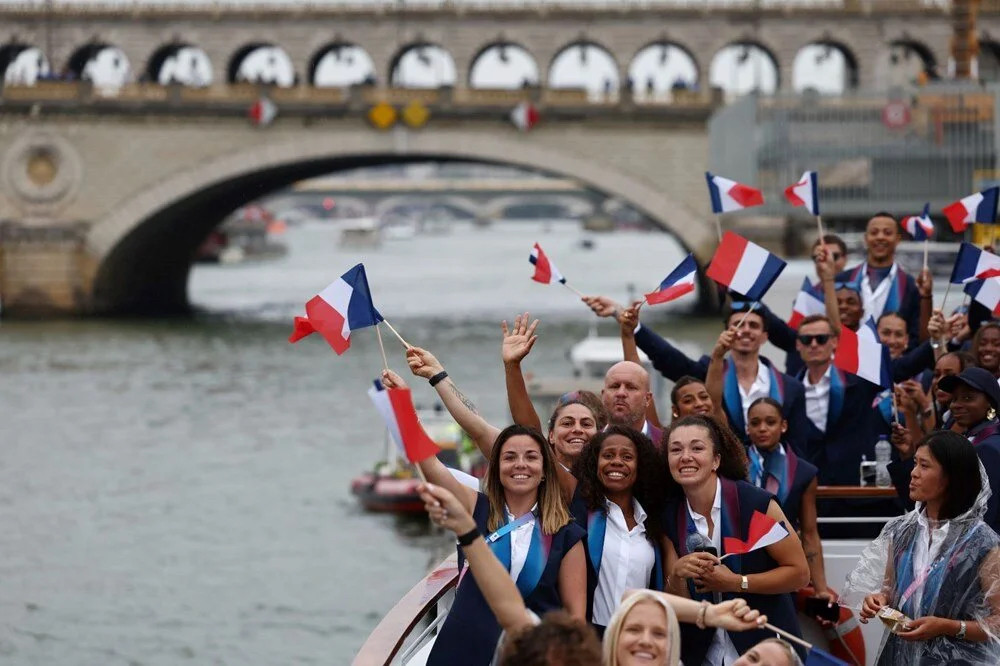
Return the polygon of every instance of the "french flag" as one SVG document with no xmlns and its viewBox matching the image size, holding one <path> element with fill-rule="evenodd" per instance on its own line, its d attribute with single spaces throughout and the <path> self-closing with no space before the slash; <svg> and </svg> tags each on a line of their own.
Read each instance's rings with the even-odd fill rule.
<svg viewBox="0 0 1000 666">
<path fill-rule="evenodd" d="M 904 217 L 901 221 L 901 225 L 908 234 L 916 241 L 928 240 L 934 234 L 934 227 L 929 210 L 929 203 L 926 203 L 921 216 L 910 216 Z"/>
<path fill-rule="evenodd" d="M 306 317 L 295 317 L 293 333 L 289 336 L 289 342 L 293 343 L 315 332 L 320 334 L 339 356 L 349 348 L 351 331 L 376 325 L 384 319 L 374 307 L 363 264 L 359 263 L 307 302 L 305 306 Z"/>
<path fill-rule="evenodd" d="M 751 301 L 759 301 L 784 269 L 787 263 L 758 245 L 731 231 L 727 230 L 705 274 L 718 283 Z"/>
<path fill-rule="evenodd" d="M 960 247 L 950 279 L 951 284 L 962 284 L 974 279 L 982 279 L 1000 275 L 1000 256 L 984 251 L 969 243 L 963 242 Z"/>
<path fill-rule="evenodd" d="M 755 510 L 752 515 L 746 541 L 733 537 L 723 537 L 723 545 L 726 556 L 744 554 L 764 548 L 780 541 L 790 534 L 784 524 L 759 511 Z"/>
<path fill-rule="evenodd" d="M 789 327 L 797 330 L 801 322 L 805 317 L 813 315 L 822 314 L 826 312 L 824 295 L 821 288 L 821 284 L 812 285 L 808 278 L 804 278 L 802 286 L 794 301 L 792 314 L 788 322 Z"/>
<path fill-rule="evenodd" d="M 890 361 L 888 349 L 882 345 L 878 336 L 874 319 L 870 317 L 856 332 L 845 327 L 841 328 L 839 339 L 833 361 L 834 366 L 846 372 L 854 374 L 883 388 L 891 387 Z"/>
<path fill-rule="evenodd" d="M 818 174 L 814 171 L 806 171 L 798 182 L 788 187 L 783 191 L 786 198 L 792 205 L 805 207 L 815 216 L 820 215 L 818 191 Z"/>
<path fill-rule="evenodd" d="M 968 294 L 976 301 L 988 308 L 994 316 L 1000 316 L 1000 278 L 996 277 L 989 277 L 985 279 L 974 280 L 970 282 L 964 287 L 964 291 Z"/>
<path fill-rule="evenodd" d="M 566 280 L 551 261 L 547 257 L 539 245 L 535 243 L 529 257 L 529 262 L 535 266 L 535 272 L 531 279 L 544 284 L 549 284 L 556 282 L 565 284 Z"/>
<path fill-rule="evenodd" d="M 661 283 L 656 291 L 645 295 L 646 302 L 652 305 L 668 302 L 694 291 L 697 272 L 697 265 L 692 254 L 689 254 Z"/>
<path fill-rule="evenodd" d="M 403 455 L 412 463 L 416 463 L 436 455 L 441 450 L 426 433 L 420 423 L 413 405 L 411 393 L 408 388 L 386 389 L 379 380 L 375 380 L 373 388 L 369 389 L 368 394 L 385 423 L 390 435 Z"/>
<path fill-rule="evenodd" d="M 966 197 L 947 206 L 943 210 L 954 232 L 962 234 L 970 224 L 981 223 L 992 224 L 996 222 L 998 203 L 1000 199 L 1000 187 L 995 186 Z"/>
<path fill-rule="evenodd" d="M 761 205 L 765 202 L 762 192 L 758 189 L 706 172 L 706 176 L 713 213 L 717 214 L 734 211 Z"/>
</svg>

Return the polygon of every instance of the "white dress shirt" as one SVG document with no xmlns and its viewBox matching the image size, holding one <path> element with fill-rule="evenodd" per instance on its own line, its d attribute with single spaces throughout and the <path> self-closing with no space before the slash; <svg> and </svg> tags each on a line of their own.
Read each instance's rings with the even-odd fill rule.
<svg viewBox="0 0 1000 666">
<path fill-rule="evenodd" d="M 633 509 L 636 525 L 629 531 L 622 510 L 615 503 L 605 500 L 607 520 L 597 587 L 594 594 L 592 617 L 595 624 L 606 626 L 620 603 L 626 589 L 648 587 L 655 560 L 654 547 L 647 538 L 643 521 L 648 517 L 641 505 L 633 497 Z"/>
<path fill-rule="evenodd" d="M 687 503 L 688 512 L 698 532 L 710 540 L 718 553 L 722 554 L 721 543 L 721 481 L 717 479 L 717 484 L 711 512 L 711 517 L 714 529 L 712 534 L 708 534 L 708 522 L 706 518 L 694 511 L 691 505 Z M 712 666 L 729 666 L 739 659 L 739 654 L 725 629 L 717 628 L 706 656 L 704 663 Z"/>
<path fill-rule="evenodd" d="M 891 287 L 897 277 L 899 268 L 897 263 L 893 263 L 888 274 L 873 290 L 869 278 L 867 261 L 861 265 L 861 293 L 863 308 L 863 322 L 871 317 L 877 320 L 883 314 Z M 905 294 L 898 294 L 899 299 L 903 298 Z"/>
<path fill-rule="evenodd" d="M 748 391 L 744 391 L 742 384 L 738 380 L 737 382 L 741 399 L 744 424 L 747 424 L 747 415 L 749 407 L 754 401 L 762 397 L 768 397 L 770 394 L 770 385 L 771 383 L 770 374 L 766 365 L 758 360 L 758 369 L 757 374 Z"/>
<path fill-rule="evenodd" d="M 802 381 L 804 387 L 807 417 L 820 431 L 825 433 L 827 423 L 831 385 L 832 364 L 815 385 L 810 382 L 808 369 Z"/>
<path fill-rule="evenodd" d="M 511 563 L 510 574 L 513 580 L 516 581 L 525 563 L 530 546 L 536 518 L 532 515 L 530 519 L 510 532 L 511 553 Z M 508 523 L 512 522 L 519 517 L 512 515 L 505 504 L 504 508 Z M 530 509 L 533 513 L 537 508 L 537 503 Z"/>
<path fill-rule="evenodd" d="M 924 509 L 920 507 L 917 514 L 918 530 L 916 537 L 917 541 L 914 548 L 912 580 L 916 581 L 923 574 L 927 567 L 933 564 L 939 556 L 944 541 L 948 533 L 950 522 L 940 520 L 932 530 Z M 921 603 L 924 584 L 920 583 L 912 594 L 914 608 L 919 608 Z"/>
</svg>

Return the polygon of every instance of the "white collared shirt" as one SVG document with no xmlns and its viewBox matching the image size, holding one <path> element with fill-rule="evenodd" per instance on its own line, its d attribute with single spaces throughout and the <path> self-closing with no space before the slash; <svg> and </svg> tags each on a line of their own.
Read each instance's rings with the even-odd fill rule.
<svg viewBox="0 0 1000 666">
<path fill-rule="evenodd" d="M 802 381 L 805 391 L 806 412 L 809 419 L 820 431 L 825 433 L 827 422 L 829 406 L 829 398 L 831 387 L 831 380 L 832 364 L 815 385 L 810 382 L 808 368 Z"/>
<path fill-rule="evenodd" d="M 771 377 L 766 364 L 758 360 L 758 370 L 755 378 L 748 391 L 745 392 L 737 377 L 737 383 L 741 399 L 744 425 L 747 423 L 747 415 L 749 407 L 754 401 L 762 397 L 768 397 L 770 394 Z"/>
<path fill-rule="evenodd" d="M 706 518 L 694 511 L 688 501 L 687 505 L 688 512 L 698 532 L 710 540 L 717 553 L 722 554 L 721 544 L 722 540 L 721 533 L 721 480 L 717 479 L 716 491 L 711 511 L 712 524 L 714 529 L 712 534 L 708 534 L 708 522 Z M 728 666 L 739 659 L 739 654 L 725 629 L 717 628 L 706 656 L 704 663 L 713 666 Z"/>
<path fill-rule="evenodd" d="M 647 514 L 637 500 L 633 499 L 633 509 L 636 525 L 629 531 L 622 510 L 612 502 L 605 500 L 607 519 L 597 587 L 595 591 L 592 609 L 593 623 L 606 627 L 620 603 L 625 590 L 632 588 L 647 588 L 655 562 L 654 547 L 647 538 L 644 524 Z"/>
<path fill-rule="evenodd" d="M 529 548 L 536 518 L 534 516 L 530 519 L 510 532 L 511 553 L 511 563 L 510 574 L 513 580 L 516 581 L 525 563 Z M 508 523 L 512 522 L 519 517 L 513 516 L 505 504 L 504 508 Z M 530 509 L 533 513 L 537 508 L 537 503 Z"/>
<path fill-rule="evenodd" d="M 868 265 L 866 260 L 861 267 L 861 295 L 864 313 L 862 321 L 866 321 L 870 316 L 877 320 L 883 314 L 891 287 L 897 276 L 899 264 L 893 263 L 887 276 L 872 290 L 868 272 Z M 903 298 L 904 294 L 898 294 L 899 298 Z"/>
<path fill-rule="evenodd" d="M 941 549 L 949 530 L 950 521 L 938 521 L 936 526 L 932 530 L 923 507 L 918 507 L 917 517 L 918 527 L 917 541 L 914 548 L 912 581 L 916 581 L 923 573 L 927 567 L 933 563 L 940 555 Z M 919 608 L 921 603 L 924 584 L 919 584 L 913 593 L 912 598 L 915 608 Z"/>
</svg>

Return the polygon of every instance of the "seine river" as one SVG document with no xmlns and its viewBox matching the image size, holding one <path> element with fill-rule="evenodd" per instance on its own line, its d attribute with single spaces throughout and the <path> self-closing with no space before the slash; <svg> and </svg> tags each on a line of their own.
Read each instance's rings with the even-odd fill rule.
<svg viewBox="0 0 1000 666">
<path fill-rule="evenodd" d="M 337 358 L 318 338 L 288 345 L 292 317 L 307 299 L 360 259 L 365 262 L 377 306 L 410 342 L 434 350 L 489 419 L 504 424 L 506 407 L 499 356 L 499 320 L 526 308 L 544 318 L 528 369 L 540 375 L 570 375 L 565 352 L 586 334 L 593 317 L 566 287 L 532 283 L 527 256 L 536 239 L 577 289 L 625 298 L 631 283 L 639 291 L 652 289 L 683 255 L 666 234 L 634 232 L 589 236 L 573 227 L 509 224 L 387 243 L 375 251 L 340 250 L 330 229 L 308 226 L 288 233 L 289 256 L 269 263 L 198 267 L 190 280 L 193 300 L 206 312 L 188 321 L 126 321 L 3 322 L 0 332 L 0 414 L 3 436 L 0 477 L 0 659 L 11 664 L 346 664 L 381 617 L 449 548 L 448 540 L 420 523 L 361 513 L 349 492 L 349 480 L 377 459 L 384 435 L 364 391 L 382 366 L 373 331 L 361 330 L 346 355 Z M 672 336 L 708 346 L 720 329 L 716 319 L 686 319 L 664 306 L 649 320 Z M 768 298 L 784 315 L 808 265 L 792 264 Z M 400 344 L 386 337 L 394 368 L 405 370 Z M 429 403 L 432 391 L 420 384 L 415 399 Z M 595 241 L 593 249 L 580 248 L 585 236 Z"/>
</svg>

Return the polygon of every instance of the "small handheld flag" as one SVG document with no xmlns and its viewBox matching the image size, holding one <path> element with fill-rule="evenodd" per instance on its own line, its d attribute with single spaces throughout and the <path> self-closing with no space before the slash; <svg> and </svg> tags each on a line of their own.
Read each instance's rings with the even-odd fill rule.
<svg viewBox="0 0 1000 666">
<path fill-rule="evenodd" d="M 315 332 L 320 334 L 339 356 L 350 347 L 350 334 L 354 330 L 376 325 L 385 319 L 374 307 L 363 264 L 359 263 L 307 302 L 305 308 L 307 317 L 295 317 L 293 333 L 289 336 L 289 342 L 293 343 Z"/>
<path fill-rule="evenodd" d="M 731 231 L 727 230 L 705 274 L 718 283 L 751 301 L 759 301 L 784 269 L 787 263 L 758 245 Z"/>
<path fill-rule="evenodd" d="M 763 195 L 760 190 L 729 179 L 706 172 L 706 176 L 713 213 L 718 214 L 740 210 L 751 207 L 762 205 L 764 201 Z"/>
<path fill-rule="evenodd" d="M 689 254 L 661 283 L 656 291 L 646 294 L 645 301 L 651 305 L 669 302 L 694 291 L 697 272 L 697 265 L 692 254 Z"/>
<path fill-rule="evenodd" d="M 980 223 L 991 224 L 996 222 L 998 203 L 1000 199 L 1000 187 L 996 186 L 968 196 L 945 207 L 943 211 L 955 233 L 963 233 L 970 224 Z"/>
<path fill-rule="evenodd" d="M 990 277 L 983 279 L 971 280 L 964 288 L 965 293 L 969 294 L 973 299 L 983 305 L 992 312 L 993 316 L 1000 316 L 1000 278 L 996 277 Z"/>
<path fill-rule="evenodd" d="M 539 245 L 535 243 L 529 257 L 530 264 L 534 265 L 535 269 L 532 279 L 543 284 L 549 284 L 556 282 L 565 284 L 566 280 L 551 261 L 548 258 Z"/>
<path fill-rule="evenodd" d="M 950 279 L 950 284 L 962 284 L 974 279 L 980 279 L 991 276 L 991 271 L 996 271 L 1000 276 L 1000 256 L 984 251 L 969 243 L 963 242 L 959 249 Z"/>
<path fill-rule="evenodd" d="M 746 542 L 734 537 L 723 537 L 723 546 L 727 556 L 743 554 L 761 549 L 774 544 L 788 536 L 789 532 L 783 523 L 775 520 L 764 513 L 755 510 L 751 518 Z"/>
<path fill-rule="evenodd" d="M 922 241 L 927 240 L 934 235 L 934 226 L 929 211 L 929 203 L 926 203 L 921 216 L 906 216 L 901 221 L 901 225 L 906 232 L 910 234 L 914 241 Z"/>
<path fill-rule="evenodd" d="M 881 343 L 877 333 L 874 319 L 870 317 L 867 321 L 859 327 L 857 332 L 852 331 L 846 327 L 842 327 L 833 361 L 834 366 L 846 372 L 854 374 L 883 388 L 889 388 L 891 384 L 890 362 L 888 349 Z"/>
<path fill-rule="evenodd" d="M 400 450 L 410 462 L 417 463 L 436 455 L 441 450 L 426 433 L 420 423 L 413 405 L 410 389 L 385 389 L 380 381 L 376 380 L 373 387 L 368 393 L 384 421 L 390 433 Z"/>
<path fill-rule="evenodd" d="M 801 206 L 807 208 L 813 216 L 820 216 L 818 189 L 818 174 L 814 171 L 806 171 L 798 182 L 789 186 L 784 190 L 784 194 L 789 203 L 795 206 Z"/>
<path fill-rule="evenodd" d="M 805 317 L 820 314 L 825 314 L 825 299 L 820 285 L 812 285 L 808 278 L 804 278 L 802 286 L 794 301 L 792 314 L 788 322 L 789 327 L 797 330 L 801 322 Z"/>
</svg>

